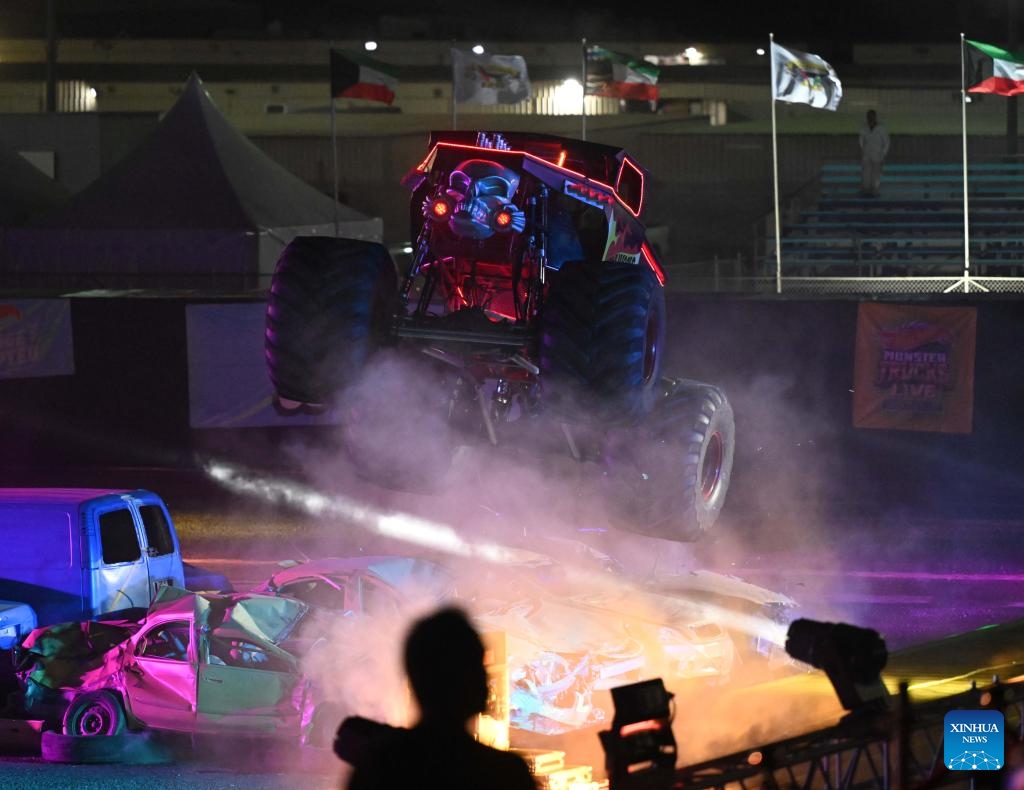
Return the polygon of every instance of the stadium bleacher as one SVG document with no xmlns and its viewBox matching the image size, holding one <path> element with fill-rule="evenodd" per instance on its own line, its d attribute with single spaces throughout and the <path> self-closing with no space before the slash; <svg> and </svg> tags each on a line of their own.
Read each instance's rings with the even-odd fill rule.
<svg viewBox="0 0 1024 790">
<path fill-rule="evenodd" d="M 785 276 L 892 276 L 957 275 L 964 271 L 964 181 L 962 164 L 888 164 L 885 169 L 879 197 L 861 196 L 859 163 L 827 163 L 820 173 L 818 198 L 814 207 L 802 210 L 782 227 L 780 255 Z M 967 175 L 968 234 L 972 274 L 1019 277 L 1024 270 L 1024 162 L 970 164 Z M 765 266 L 774 266 L 776 253 L 772 237 L 765 252 Z"/>
</svg>

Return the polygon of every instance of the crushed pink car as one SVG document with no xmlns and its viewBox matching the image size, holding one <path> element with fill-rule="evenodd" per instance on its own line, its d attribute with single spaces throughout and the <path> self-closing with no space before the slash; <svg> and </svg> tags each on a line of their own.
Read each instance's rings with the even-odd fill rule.
<svg viewBox="0 0 1024 790">
<path fill-rule="evenodd" d="M 169 731 L 283 737 L 305 745 L 328 746 L 338 719 L 336 710 L 318 696 L 316 684 L 302 672 L 302 657 L 318 647 L 316 617 L 308 605 L 294 599 L 248 594 L 207 594 L 166 586 L 140 621 L 91 621 L 61 624 L 33 630 L 22 644 L 18 675 L 25 691 L 26 712 L 67 735 L 94 736 L 119 734 L 127 729 L 149 728 Z"/>
</svg>

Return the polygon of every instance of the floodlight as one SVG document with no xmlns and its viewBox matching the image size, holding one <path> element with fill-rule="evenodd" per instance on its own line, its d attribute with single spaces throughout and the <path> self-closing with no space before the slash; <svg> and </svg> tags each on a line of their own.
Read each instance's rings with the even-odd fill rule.
<svg viewBox="0 0 1024 790">
<path fill-rule="evenodd" d="M 841 623 L 828 623 L 799 618 L 789 625 L 785 650 L 793 658 L 825 671 L 844 709 L 853 712 L 884 708 L 887 704 L 888 694 L 879 673 L 886 665 L 888 654 L 885 642 L 877 631 Z"/>
<path fill-rule="evenodd" d="M 599 736 L 606 755 L 606 767 L 609 780 L 609 790 L 669 790 L 672 786 L 676 757 L 676 744 L 672 729 L 673 707 L 671 703 L 674 695 L 666 690 L 662 680 L 658 678 L 611 689 L 615 710 L 611 730 L 600 732 Z"/>
</svg>

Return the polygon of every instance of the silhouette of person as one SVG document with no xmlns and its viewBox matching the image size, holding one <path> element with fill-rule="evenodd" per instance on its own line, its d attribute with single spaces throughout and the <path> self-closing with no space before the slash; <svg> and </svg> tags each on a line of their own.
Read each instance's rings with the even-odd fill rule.
<svg viewBox="0 0 1024 790">
<path fill-rule="evenodd" d="M 859 141 L 862 154 L 862 178 L 861 191 L 863 195 L 875 197 L 879 195 L 880 183 L 884 161 L 890 146 L 890 138 L 886 127 L 878 121 L 876 111 L 872 109 L 867 111 L 865 122 L 861 128 L 859 135 Z"/>
<path fill-rule="evenodd" d="M 468 723 L 475 715 L 484 711 L 488 692 L 483 643 L 465 614 L 458 608 L 446 607 L 414 623 L 406 639 L 404 655 L 405 670 L 420 708 L 420 719 L 411 729 L 382 727 L 385 732 L 361 755 L 351 775 L 347 790 L 396 790 L 409 787 L 460 790 L 536 790 L 536 785 L 524 760 L 517 755 L 479 743 L 469 732 Z"/>
</svg>

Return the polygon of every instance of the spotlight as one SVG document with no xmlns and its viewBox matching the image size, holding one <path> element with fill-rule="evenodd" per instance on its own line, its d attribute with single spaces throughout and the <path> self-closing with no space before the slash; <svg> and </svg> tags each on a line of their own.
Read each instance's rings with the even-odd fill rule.
<svg viewBox="0 0 1024 790">
<path fill-rule="evenodd" d="M 675 696 L 666 690 L 662 680 L 658 678 L 611 689 L 615 712 L 611 730 L 599 732 L 599 736 L 606 755 L 606 768 L 609 779 L 609 790 L 668 790 L 672 787 L 676 758 L 676 744 L 671 725 L 674 711 L 671 701 Z"/>
<path fill-rule="evenodd" d="M 885 642 L 877 631 L 840 623 L 826 623 L 799 618 L 789 625 L 785 650 L 793 658 L 825 671 L 844 709 L 856 713 L 884 709 L 888 703 L 888 694 L 879 673 L 886 665 L 888 654 Z"/>
</svg>

